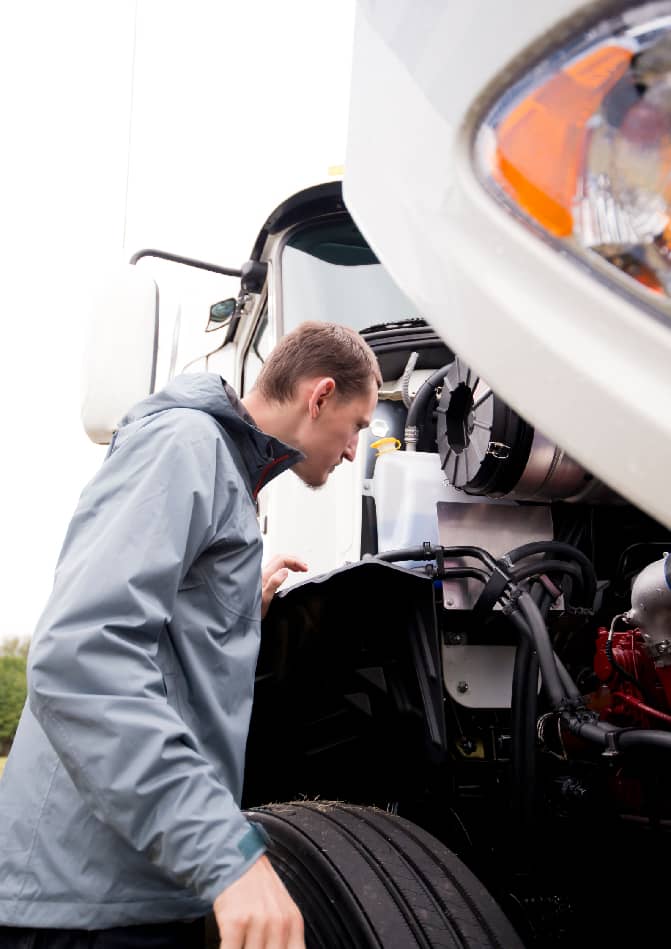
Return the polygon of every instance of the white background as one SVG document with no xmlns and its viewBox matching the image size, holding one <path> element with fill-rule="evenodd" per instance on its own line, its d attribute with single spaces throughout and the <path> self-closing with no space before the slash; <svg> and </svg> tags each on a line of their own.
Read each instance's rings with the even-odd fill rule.
<svg viewBox="0 0 671 949">
<path fill-rule="evenodd" d="M 1 120 L 0 181 L 0 251 L 2 258 L 0 329 L 1 456 L 0 637 L 29 636 L 47 599 L 60 546 L 79 493 L 99 465 L 106 450 L 89 442 L 79 421 L 80 351 L 97 280 L 110 263 L 124 262 L 138 248 L 156 247 L 238 268 L 244 262 L 266 217 L 284 198 L 305 187 L 328 179 L 329 166 L 341 164 L 345 154 L 354 0 L 283 0 L 188 0 L 25 0 L 4 6 L 0 44 Z"/>
</svg>

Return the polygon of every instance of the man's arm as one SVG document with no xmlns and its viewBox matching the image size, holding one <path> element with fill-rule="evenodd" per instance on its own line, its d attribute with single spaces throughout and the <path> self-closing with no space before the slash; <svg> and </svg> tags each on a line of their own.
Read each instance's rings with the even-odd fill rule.
<svg viewBox="0 0 671 949">
<path fill-rule="evenodd" d="M 167 702 L 161 671 L 156 662 L 158 642 L 172 613 L 182 575 L 212 540 L 212 490 L 216 451 L 211 424 L 198 413 L 188 413 L 190 417 L 177 426 L 159 420 L 116 450 L 84 492 L 70 526 L 58 566 L 52 594 L 38 625 L 29 657 L 29 700 L 33 711 L 90 810 L 169 875 L 210 903 L 257 862 L 266 848 L 209 762 L 200 755 L 194 736 Z M 231 495 L 226 501 L 234 511 L 241 500 Z"/>
</svg>

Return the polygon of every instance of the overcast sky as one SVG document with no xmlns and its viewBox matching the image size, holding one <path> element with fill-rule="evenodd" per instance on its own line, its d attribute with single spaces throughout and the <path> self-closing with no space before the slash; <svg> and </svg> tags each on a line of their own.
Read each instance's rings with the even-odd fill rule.
<svg viewBox="0 0 671 949">
<path fill-rule="evenodd" d="M 79 419 L 80 376 L 83 338 L 96 284 L 110 263 L 121 263 L 140 247 L 156 247 L 237 267 L 246 260 L 258 230 L 276 205 L 295 191 L 327 179 L 329 167 L 344 162 L 354 0 L 283 0 L 188 0 L 27 0 L 4 6 L 0 40 L 0 78 L 3 90 L 0 192 L 0 250 L 2 254 L 0 382 L 3 451 L 0 457 L 2 513 L 0 638 L 30 635 L 48 596 L 60 545 L 81 489 L 100 464 L 105 449 L 88 441 Z"/>
</svg>

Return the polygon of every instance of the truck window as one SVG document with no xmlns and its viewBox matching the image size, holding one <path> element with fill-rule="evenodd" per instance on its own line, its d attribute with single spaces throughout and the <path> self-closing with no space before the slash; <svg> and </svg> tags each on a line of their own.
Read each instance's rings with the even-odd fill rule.
<svg viewBox="0 0 671 949">
<path fill-rule="evenodd" d="M 418 317 L 417 309 L 404 295 L 378 261 L 358 231 L 349 223 L 324 224 L 295 232 L 284 247 L 282 254 L 282 287 L 283 331 L 289 332 L 304 320 L 313 319 L 343 323 L 357 330 L 375 325 Z"/>
</svg>

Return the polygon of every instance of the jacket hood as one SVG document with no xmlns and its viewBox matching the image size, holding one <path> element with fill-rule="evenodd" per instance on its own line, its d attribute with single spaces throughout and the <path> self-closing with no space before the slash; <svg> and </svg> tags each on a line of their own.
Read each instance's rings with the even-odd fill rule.
<svg viewBox="0 0 671 949">
<path fill-rule="evenodd" d="M 145 418 L 172 409 L 190 409 L 202 411 L 212 416 L 227 431 L 235 436 L 249 473 L 250 487 L 254 496 L 271 479 L 304 458 L 303 453 L 259 429 L 230 385 L 216 373 L 185 373 L 175 377 L 164 388 L 141 401 L 131 408 L 121 421 L 117 432 L 123 439 L 124 429 Z M 111 449 L 117 440 L 116 435 Z"/>
<path fill-rule="evenodd" d="M 133 406 L 120 422 L 120 428 L 138 420 L 168 409 L 179 408 L 197 409 L 208 413 L 228 427 L 229 423 L 235 424 L 241 420 L 240 413 L 232 404 L 231 395 L 239 402 L 233 391 L 219 375 L 212 373 L 186 373 L 176 376 L 163 388 Z M 250 423 L 252 417 L 247 416 Z"/>
</svg>

